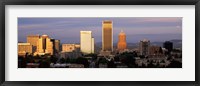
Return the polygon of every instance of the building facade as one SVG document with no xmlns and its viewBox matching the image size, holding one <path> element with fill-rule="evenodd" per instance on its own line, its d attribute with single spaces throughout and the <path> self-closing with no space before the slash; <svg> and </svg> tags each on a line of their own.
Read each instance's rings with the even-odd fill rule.
<svg viewBox="0 0 200 86">
<path fill-rule="evenodd" d="M 80 45 L 78 44 L 62 44 L 62 52 L 72 52 L 78 49 L 80 49 Z"/>
<path fill-rule="evenodd" d="M 39 39 L 37 43 L 37 47 L 38 45 L 37 50 L 37 54 L 41 55 L 42 54 L 47 54 L 54 55 L 54 42 L 55 44 L 54 39 L 52 39 L 47 35 L 42 35 Z"/>
<path fill-rule="evenodd" d="M 25 55 L 26 53 L 31 54 L 33 54 L 33 45 L 32 45 L 29 43 L 18 43 L 18 55 L 22 54 Z"/>
<path fill-rule="evenodd" d="M 33 52 L 36 52 L 37 50 L 37 43 L 40 37 L 40 35 L 28 35 L 27 38 L 27 43 L 30 43 L 33 47 Z"/>
<path fill-rule="evenodd" d="M 80 49 L 82 53 L 87 54 L 94 53 L 94 38 L 92 36 L 92 31 L 80 31 Z"/>
<path fill-rule="evenodd" d="M 46 46 L 45 53 L 52 55 L 54 55 L 54 48 L 55 50 L 54 45 L 54 39 L 48 38 L 46 38 Z"/>
<path fill-rule="evenodd" d="M 113 25 L 112 21 L 108 20 L 106 20 L 102 22 L 102 51 L 113 51 Z"/>
<path fill-rule="evenodd" d="M 117 49 L 121 51 L 121 50 L 125 50 L 127 47 L 126 39 L 126 35 L 121 29 L 121 31 L 118 36 L 118 42 Z"/>
<path fill-rule="evenodd" d="M 152 55 L 159 55 L 163 54 L 163 51 L 161 47 L 159 46 L 150 46 L 149 54 Z"/>
<path fill-rule="evenodd" d="M 60 51 L 60 40 L 55 40 L 55 53 L 59 53 Z"/>
<path fill-rule="evenodd" d="M 146 39 L 142 40 L 141 40 L 139 44 L 139 49 L 140 55 L 146 55 L 144 56 L 149 55 L 150 43 L 150 41 Z"/>
<path fill-rule="evenodd" d="M 173 49 L 173 43 L 169 41 L 167 41 L 163 43 L 163 46 L 166 50 L 167 48 L 167 53 L 169 54 Z"/>
</svg>

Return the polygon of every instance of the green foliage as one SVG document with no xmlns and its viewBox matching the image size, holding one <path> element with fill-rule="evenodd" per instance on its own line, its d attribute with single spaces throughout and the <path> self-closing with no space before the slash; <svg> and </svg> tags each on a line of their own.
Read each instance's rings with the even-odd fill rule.
<svg viewBox="0 0 200 86">
<path fill-rule="evenodd" d="M 89 63 L 87 59 L 82 57 L 80 57 L 76 59 L 76 63 L 79 64 L 83 64 L 84 66 L 84 67 L 88 68 L 89 67 Z"/>
</svg>

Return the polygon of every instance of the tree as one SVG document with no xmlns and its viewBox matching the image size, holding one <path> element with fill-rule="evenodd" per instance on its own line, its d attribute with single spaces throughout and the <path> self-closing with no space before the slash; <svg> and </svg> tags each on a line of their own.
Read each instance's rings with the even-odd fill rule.
<svg viewBox="0 0 200 86">
<path fill-rule="evenodd" d="M 106 58 L 99 58 L 99 59 L 98 63 L 107 64 L 108 60 L 107 62 Z"/>
<path fill-rule="evenodd" d="M 171 63 L 166 67 L 171 68 L 181 68 L 182 67 L 182 63 L 178 61 L 172 60 Z"/>
<path fill-rule="evenodd" d="M 18 58 L 18 68 L 26 68 L 26 59 L 24 57 L 20 56 Z"/>
<path fill-rule="evenodd" d="M 115 68 L 116 66 L 114 63 L 114 62 L 113 58 L 110 62 L 109 60 L 108 62 L 107 65 L 108 63 L 108 68 Z"/>
<path fill-rule="evenodd" d="M 80 57 L 76 59 L 76 63 L 79 64 L 83 64 L 84 66 L 84 67 L 88 68 L 89 67 L 89 63 L 87 59 L 82 57 Z"/>
<path fill-rule="evenodd" d="M 120 57 L 120 61 L 125 64 L 130 68 L 131 68 L 135 67 L 135 63 L 134 54 L 132 53 L 125 52 L 121 54 Z"/>
<path fill-rule="evenodd" d="M 39 68 L 49 68 L 50 67 L 50 63 L 48 63 L 48 62 L 44 60 L 45 61 L 41 61 L 39 65 Z"/>
</svg>

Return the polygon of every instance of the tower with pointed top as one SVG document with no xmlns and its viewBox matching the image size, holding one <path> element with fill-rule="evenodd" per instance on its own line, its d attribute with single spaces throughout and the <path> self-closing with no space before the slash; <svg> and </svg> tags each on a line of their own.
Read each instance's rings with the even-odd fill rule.
<svg viewBox="0 0 200 86">
<path fill-rule="evenodd" d="M 122 50 L 126 49 L 127 47 L 126 39 L 126 35 L 123 31 L 122 29 L 118 36 L 118 42 L 117 49 L 121 51 Z"/>
</svg>

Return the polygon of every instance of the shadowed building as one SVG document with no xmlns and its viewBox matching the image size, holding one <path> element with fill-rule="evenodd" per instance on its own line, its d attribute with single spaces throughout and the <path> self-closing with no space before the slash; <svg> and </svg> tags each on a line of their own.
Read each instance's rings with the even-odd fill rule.
<svg viewBox="0 0 200 86">
<path fill-rule="evenodd" d="M 163 43 L 163 47 L 166 49 L 167 49 L 168 52 L 166 53 L 169 54 L 173 49 L 173 43 L 169 41 L 167 41 Z"/>
<path fill-rule="evenodd" d="M 123 31 L 122 29 L 118 36 L 118 42 L 117 49 L 121 51 L 122 50 L 126 49 L 127 45 L 126 40 L 126 35 Z"/>
<path fill-rule="evenodd" d="M 146 39 L 142 40 L 141 40 L 139 44 L 139 47 L 140 55 L 146 55 L 144 56 L 149 55 L 150 43 L 150 41 Z"/>
<path fill-rule="evenodd" d="M 163 54 L 162 48 L 159 46 L 150 46 L 150 49 L 149 54 L 152 55 L 159 55 Z"/>
<path fill-rule="evenodd" d="M 113 26 L 112 21 L 108 20 L 106 20 L 102 22 L 102 51 L 113 51 Z"/>
<path fill-rule="evenodd" d="M 60 40 L 55 40 L 55 53 L 59 53 L 60 51 Z"/>
</svg>

